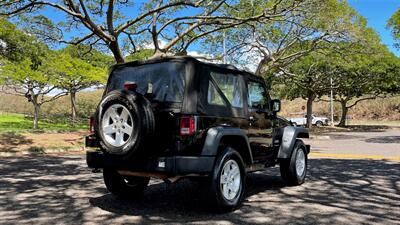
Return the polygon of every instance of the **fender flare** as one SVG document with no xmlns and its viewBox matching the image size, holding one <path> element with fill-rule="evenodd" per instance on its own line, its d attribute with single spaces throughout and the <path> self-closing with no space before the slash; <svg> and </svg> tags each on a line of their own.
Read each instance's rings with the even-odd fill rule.
<svg viewBox="0 0 400 225">
<path fill-rule="evenodd" d="M 279 148 L 278 155 L 277 159 L 285 159 L 290 158 L 293 150 L 293 147 L 295 143 L 297 138 L 309 138 L 309 130 L 303 127 L 298 127 L 288 126 L 284 128 L 283 127 L 283 132 L 281 140 L 281 144 Z"/>
<path fill-rule="evenodd" d="M 252 164 L 253 163 L 253 159 L 249 142 L 246 132 L 239 128 L 233 127 L 218 126 L 208 129 L 204 144 L 201 155 L 206 156 L 216 156 L 218 153 L 218 149 L 221 139 L 225 136 L 236 136 L 240 137 L 244 139 L 246 148 L 244 149 L 236 149 L 236 150 L 240 151 L 245 151 L 245 153 L 248 153 L 249 161 L 248 163 Z"/>
</svg>

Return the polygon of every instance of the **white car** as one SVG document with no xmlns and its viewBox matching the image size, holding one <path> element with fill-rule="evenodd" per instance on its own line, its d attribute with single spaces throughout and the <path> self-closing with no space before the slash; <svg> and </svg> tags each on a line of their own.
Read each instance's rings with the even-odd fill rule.
<svg viewBox="0 0 400 225">
<path fill-rule="evenodd" d="M 329 123 L 329 119 L 326 117 L 318 117 L 313 114 L 312 117 L 312 125 L 321 126 L 328 125 Z M 297 126 L 306 125 L 307 121 L 307 115 L 305 115 L 302 117 L 286 118 L 290 121 L 291 121 L 294 126 Z"/>
</svg>

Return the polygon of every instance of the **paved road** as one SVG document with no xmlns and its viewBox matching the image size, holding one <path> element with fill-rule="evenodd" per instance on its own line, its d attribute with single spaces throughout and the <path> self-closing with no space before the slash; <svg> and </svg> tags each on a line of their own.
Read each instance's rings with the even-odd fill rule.
<svg viewBox="0 0 400 225">
<path fill-rule="evenodd" d="M 366 158 L 375 159 L 387 159 L 400 161 L 400 129 L 375 130 L 360 132 L 342 132 L 321 134 L 322 137 L 328 137 L 331 139 L 323 139 L 325 138 L 305 140 L 308 143 L 312 145 L 312 156 L 324 157 L 325 156 L 337 158 L 351 158 L 362 159 Z"/>
<path fill-rule="evenodd" d="M 285 187 L 279 177 L 277 168 L 273 168 L 263 173 L 249 175 L 247 198 L 242 207 L 234 212 L 225 214 L 216 214 L 209 212 L 207 206 L 202 204 L 196 183 L 184 181 L 171 185 L 153 181 L 141 200 L 131 201 L 117 199 L 107 192 L 102 182 L 101 174 L 93 174 L 87 169 L 82 154 L 68 157 L 48 157 L 0 158 L 0 224 L 120 224 L 124 223 L 171 224 L 181 223 L 200 224 L 293 224 L 400 224 L 400 162 L 381 160 L 333 159 L 322 159 L 314 158 L 310 160 L 310 170 L 306 183 L 297 187 Z"/>
</svg>

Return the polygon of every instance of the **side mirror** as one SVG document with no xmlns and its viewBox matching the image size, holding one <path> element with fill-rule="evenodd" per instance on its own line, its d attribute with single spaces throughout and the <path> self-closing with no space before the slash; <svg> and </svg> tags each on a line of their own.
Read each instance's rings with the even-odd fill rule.
<svg viewBox="0 0 400 225">
<path fill-rule="evenodd" d="M 278 113 L 281 109 L 281 101 L 278 99 L 273 99 L 275 100 L 271 100 L 271 107 L 272 111 L 274 114 Z"/>
</svg>

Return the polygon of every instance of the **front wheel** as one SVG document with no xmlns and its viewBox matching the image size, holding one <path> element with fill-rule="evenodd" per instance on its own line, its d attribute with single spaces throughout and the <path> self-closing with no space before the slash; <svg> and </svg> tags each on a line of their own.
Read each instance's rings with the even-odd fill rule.
<svg viewBox="0 0 400 225">
<path fill-rule="evenodd" d="M 146 188 L 149 182 L 150 178 L 146 177 L 124 176 L 120 175 L 115 169 L 103 168 L 103 174 L 104 182 L 108 190 L 113 194 L 119 197 L 124 198 L 134 198 L 140 196 L 145 188 Z"/>
<path fill-rule="evenodd" d="M 235 209 L 242 203 L 244 195 L 245 189 L 245 173 L 244 164 L 242 159 L 239 153 L 234 149 L 230 147 L 226 147 L 217 159 L 214 168 L 213 172 L 211 175 L 211 181 L 209 193 L 209 199 L 217 211 L 224 212 L 231 211 Z"/>
<path fill-rule="evenodd" d="M 287 159 L 284 159 L 280 164 L 280 168 L 281 176 L 285 183 L 289 185 L 298 185 L 303 184 L 307 173 L 307 167 L 308 161 L 307 157 L 306 148 L 304 144 L 301 140 L 297 140 L 294 146 L 291 158 Z"/>
<path fill-rule="evenodd" d="M 317 127 L 322 127 L 323 126 L 323 122 L 321 121 L 317 121 L 316 124 Z"/>
</svg>

